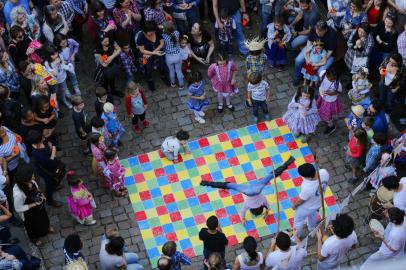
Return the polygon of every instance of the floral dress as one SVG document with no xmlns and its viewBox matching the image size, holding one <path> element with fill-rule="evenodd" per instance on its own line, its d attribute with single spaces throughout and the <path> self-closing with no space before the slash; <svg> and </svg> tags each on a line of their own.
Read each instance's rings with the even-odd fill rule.
<svg viewBox="0 0 406 270">
<path fill-rule="evenodd" d="M 116 192 L 120 191 L 125 188 L 124 185 L 124 177 L 125 169 L 121 164 L 117 156 L 113 161 L 111 161 L 107 162 L 106 168 L 104 170 L 104 174 L 106 177 L 107 184 L 109 188 L 110 189 Z"/>
<path fill-rule="evenodd" d="M 288 104 L 288 110 L 283 117 L 283 119 L 293 133 L 301 133 L 307 135 L 315 132 L 317 126 L 320 121 L 320 117 L 319 117 L 317 108 L 315 100 L 311 100 L 300 97 L 296 102 L 296 97 L 293 97 L 292 101 Z"/>
<path fill-rule="evenodd" d="M 94 165 L 92 165 L 93 169 L 98 175 L 102 174 L 103 171 L 106 166 L 106 162 L 104 157 L 104 153 L 106 149 L 106 146 L 104 142 L 100 142 L 98 145 L 92 144 L 91 145 L 91 149 L 93 156 Z"/>
<path fill-rule="evenodd" d="M 93 219 L 92 210 L 92 203 L 93 197 L 84 184 L 81 184 L 77 187 L 70 187 L 71 194 L 68 198 L 68 203 L 70 212 L 73 217 L 81 224 L 82 224 L 89 220 Z"/>
<path fill-rule="evenodd" d="M 236 64 L 232 61 L 228 61 L 227 64 L 221 66 L 216 63 L 209 66 L 208 73 L 208 77 L 211 81 L 214 92 L 220 93 L 224 96 L 231 96 L 239 92 L 231 82 L 233 75 L 237 72 L 237 68 Z"/>
</svg>

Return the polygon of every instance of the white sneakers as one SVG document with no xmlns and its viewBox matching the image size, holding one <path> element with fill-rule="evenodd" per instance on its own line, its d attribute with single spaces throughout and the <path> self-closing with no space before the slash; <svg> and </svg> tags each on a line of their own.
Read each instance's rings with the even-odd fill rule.
<svg viewBox="0 0 406 270">
<path fill-rule="evenodd" d="M 201 124 L 204 124 L 205 123 L 205 119 L 199 116 L 200 117 L 195 117 L 195 120 Z"/>
</svg>

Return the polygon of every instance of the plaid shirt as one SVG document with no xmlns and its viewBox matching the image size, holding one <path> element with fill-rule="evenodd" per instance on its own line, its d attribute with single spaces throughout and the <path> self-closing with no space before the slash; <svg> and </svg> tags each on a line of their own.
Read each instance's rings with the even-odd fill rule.
<svg viewBox="0 0 406 270">
<path fill-rule="evenodd" d="M 165 14 L 163 10 L 162 6 L 158 9 L 147 8 L 144 10 L 145 20 L 146 21 L 153 21 L 158 25 L 162 25 L 164 24 L 166 20 L 165 18 Z"/>
<path fill-rule="evenodd" d="M 11 62 L 12 61 L 8 61 L 8 69 L 3 68 L 5 67 L 0 67 L 0 84 L 2 84 L 6 85 L 11 92 L 20 92 L 20 88 L 19 77 L 14 66 Z"/>
<path fill-rule="evenodd" d="M 174 255 L 171 258 L 171 264 L 172 262 L 171 270 L 181 270 L 181 264 L 186 265 L 191 265 L 191 259 L 184 254 L 178 251 L 176 251 Z"/>
<path fill-rule="evenodd" d="M 113 17 L 118 27 L 119 27 L 124 30 L 129 31 L 137 30 L 139 25 L 139 23 L 131 19 L 131 23 L 127 24 L 124 28 L 123 26 L 123 22 L 127 19 L 127 14 L 119 8 L 114 8 L 113 13 Z M 130 1 L 129 9 L 135 14 L 140 14 L 136 3 L 135 0 L 131 0 L 133 1 Z"/>
<path fill-rule="evenodd" d="M 75 12 L 73 7 L 71 3 L 67 1 L 62 1 L 62 3 L 58 11 L 64 18 L 70 29 L 70 27 L 75 15 Z"/>
<path fill-rule="evenodd" d="M 67 0 L 71 5 L 75 13 L 75 14 L 82 15 L 83 17 L 84 13 L 84 9 L 86 5 L 87 5 L 86 0 Z"/>
<path fill-rule="evenodd" d="M 259 56 L 248 55 L 246 61 L 246 65 L 248 74 L 252 73 L 253 72 L 257 72 L 262 74 L 264 73 L 267 61 L 267 57 L 263 54 L 262 54 Z"/>
<path fill-rule="evenodd" d="M 173 54 L 178 54 L 180 53 L 179 38 L 179 33 L 178 31 L 174 31 L 172 35 L 169 35 L 165 33 L 162 35 L 165 43 L 165 53 L 168 54 L 172 55 Z M 173 43 L 170 36 L 175 35 L 177 42 L 178 43 L 174 44 Z"/>
<path fill-rule="evenodd" d="M 403 59 L 403 65 L 406 65 L 406 31 L 403 31 L 399 36 L 397 40 L 398 49 L 399 55 L 400 53 Z"/>
<path fill-rule="evenodd" d="M 0 269 L 15 269 L 20 270 L 18 269 L 23 269 L 23 265 L 22 264 L 18 259 L 14 260 L 2 260 L 4 259 L 0 260 Z"/>
<path fill-rule="evenodd" d="M 130 49 L 128 53 L 122 51 L 119 56 L 122 67 L 127 74 L 131 75 L 137 71 L 134 62 L 135 64 L 135 59 L 134 55 Z"/>
</svg>

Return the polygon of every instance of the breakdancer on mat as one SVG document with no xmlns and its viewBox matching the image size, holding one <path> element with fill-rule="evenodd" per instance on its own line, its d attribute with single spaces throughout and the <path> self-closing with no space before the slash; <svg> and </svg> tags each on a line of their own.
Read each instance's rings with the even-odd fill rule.
<svg viewBox="0 0 406 270">
<path fill-rule="evenodd" d="M 258 216 L 263 213 L 266 219 L 268 215 L 269 204 L 265 196 L 261 194 L 261 193 L 264 188 L 273 178 L 281 175 L 284 170 L 286 170 L 289 165 L 295 161 L 296 158 L 290 157 L 284 164 L 277 168 L 276 168 L 274 172 L 270 172 L 267 176 L 255 183 L 238 184 L 229 182 L 217 182 L 201 181 L 200 186 L 209 186 L 214 188 L 227 189 L 231 189 L 242 193 L 247 196 L 241 212 L 241 220 L 244 224 L 246 220 L 245 218 L 246 212 L 248 208 L 253 215 Z"/>
</svg>

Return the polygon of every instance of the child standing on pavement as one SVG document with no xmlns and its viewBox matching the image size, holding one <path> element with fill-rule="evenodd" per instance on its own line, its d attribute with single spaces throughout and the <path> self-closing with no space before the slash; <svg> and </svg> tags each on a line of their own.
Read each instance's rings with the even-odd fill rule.
<svg viewBox="0 0 406 270">
<path fill-rule="evenodd" d="M 360 105 L 356 105 L 351 107 L 351 112 L 344 120 L 347 127 L 349 131 L 349 138 L 350 140 L 353 135 L 354 131 L 357 129 L 362 128 L 363 114 L 364 116 L 365 109 Z"/>
<path fill-rule="evenodd" d="M 126 97 L 126 110 L 128 115 L 132 117 L 132 124 L 136 133 L 140 133 L 142 128 L 146 128 L 150 125 L 149 121 L 145 119 L 145 115 L 148 104 L 147 99 L 145 95 L 143 90 L 137 85 L 133 82 L 130 82 L 127 87 L 127 91 L 128 95 Z M 138 126 L 141 121 L 142 127 Z"/>
<path fill-rule="evenodd" d="M 103 113 L 101 117 L 104 121 L 107 129 L 110 134 L 111 140 L 111 145 L 115 147 L 117 146 L 121 146 L 122 144 L 120 141 L 121 137 L 123 134 L 125 130 L 119 120 L 115 111 L 115 109 L 114 105 L 108 102 L 106 102 L 103 107 L 104 112 Z"/>
<path fill-rule="evenodd" d="M 231 97 L 239 91 L 235 86 L 236 81 L 237 67 L 233 61 L 228 59 L 227 55 L 222 53 L 218 53 L 216 63 L 210 65 L 208 69 L 208 77 L 211 81 L 213 89 L 217 94 L 218 104 L 217 110 L 219 114 L 223 112 L 223 102 L 225 98 L 226 104 L 226 108 L 233 112 L 235 109 L 231 102 Z"/>
<path fill-rule="evenodd" d="M 104 156 L 106 161 L 106 167 L 104 170 L 104 174 L 106 178 L 106 181 L 110 189 L 113 191 L 115 195 L 121 197 L 126 196 L 128 192 L 124 184 L 124 178 L 125 168 L 121 164 L 118 158 L 116 149 L 110 148 L 104 152 Z"/>
<path fill-rule="evenodd" d="M 92 164 L 93 170 L 96 174 L 98 176 L 102 175 L 104 170 L 106 166 L 106 161 L 104 157 L 104 152 L 105 152 L 107 148 L 104 142 L 104 137 L 102 136 L 98 133 L 92 133 L 91 137 L 90 138 L 91 146 L 91 150 L 93 155 L 93 159 Z"/>
<path fill-rule="evenodd" d="M 191 79 L 191 83 L 188 90 L 189 92 L 189 99 L 187 103 L 187 105 L 192 112 L 193 110 L 193 112 L 195 116 L 195 120 L 202 124 L 206 123 L 205 122 L 203 108 L 209 105 L 209 103 L 206 97 L 205 92 L 205 83 L 202 76 L 201 72 L 197 71 L 192 74 Z"/>
<path fill-rule="evenodd" d="M 256 123 L 259 122 L 259 109 L 260 107 L 264 115 L 265 121 L 269 121 L 270 119 L 267 102 L 270 98 L 271 93 L 269 84 L 264 80 L 262 80 L 262 76 L 260 72 L 249 73 L 248 77 L 247 98 L 248 102 L 253 109 L 254 120 Z"/>
<path fill-rule="evenodd" d="M 266 41 L 265 39 L 261 39 L 257 37 L 249 41 L 246 41 L 245 44 L 249 51 L 249 55 L 247 56 L 246 61 L 247 75 L 254 72 L 259 73 L 263 76 L 265 75 L 265 70 L 267 62 L 267 58 L 265 54 L 263 52 L 263 48 Z"/>
<path fill-rule="evenodd" d="M 83 152 L 86 156 L 87 155 L 91 154 L 90 145 L 87 136 L 90 131 L 90 126 L 89 126 L 87 117 L 87 113 L 84 109 L 85 105 L 83 100 L 81 96 L 76 96 L 76 95 L 71 98 L 73 106 L 72 117 L 77 135 L 78 136 L 80 140 L 88 142 L 87 143 L 87 149 Z"/>
<path fill-rule="evenodd" d="M 95 108 L 96 115 L 100 118 L 103 112 L 103 107 L 106 102 L 108 102 L 114 104 L 114 100 L 112 96 L 111 95 L 107 93 L 106 89 L 103 87 L 96 87 L 95 92 L 96 95 Z"/>
<path fill-rule="evenodd" d="M 358 169 L 362 166 L 363 162 L 363 158 L 365 154 L 366 150 L 367 139 L 367 135 L 365 130 L 361 128 L 359 128 L 354 131 L 353 135 L 348 143 L 348 148 L 347 152 L 346 161 L 351 167 L 351 171 L 352 177 L 349 181 L 349 183 L 355 184 L 356 183 L 358 179 L 356 174 Z"/>
</svg>

